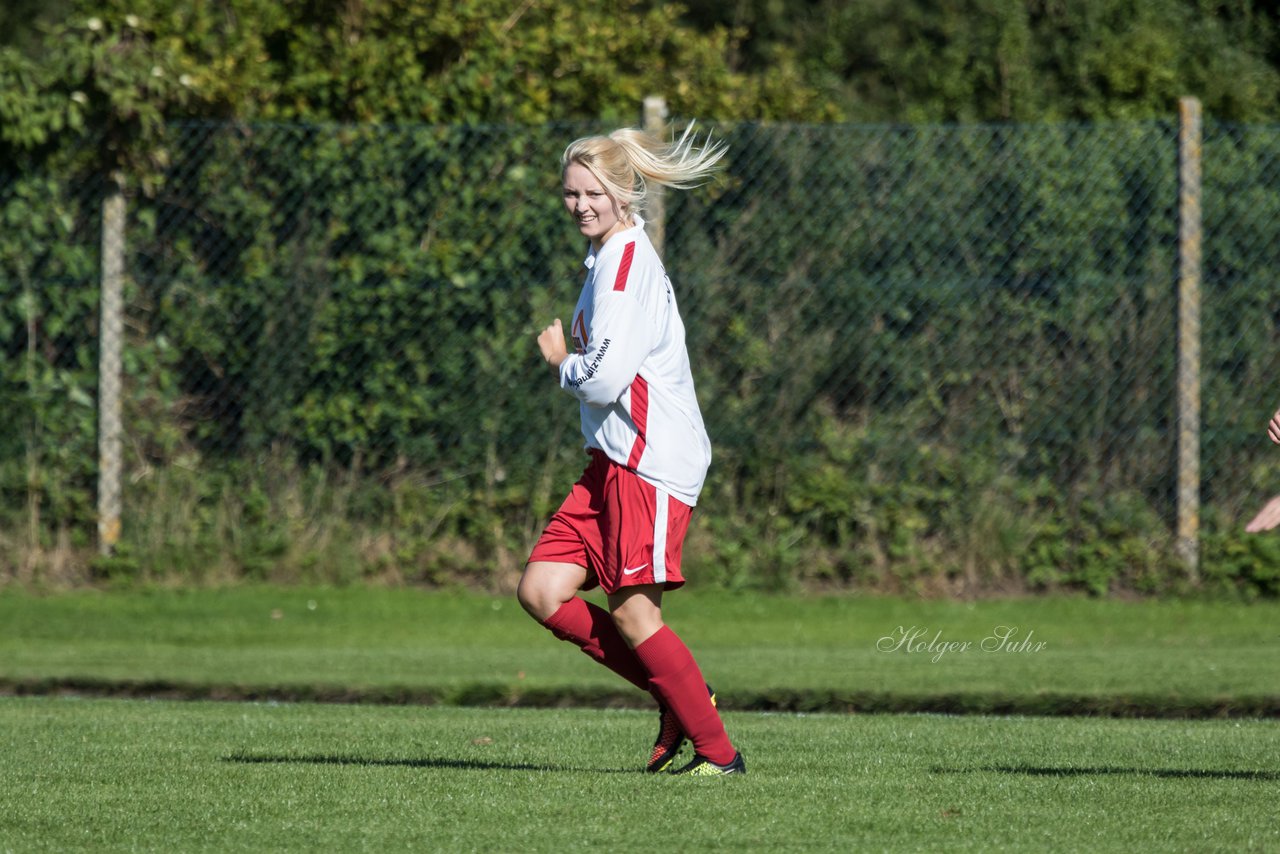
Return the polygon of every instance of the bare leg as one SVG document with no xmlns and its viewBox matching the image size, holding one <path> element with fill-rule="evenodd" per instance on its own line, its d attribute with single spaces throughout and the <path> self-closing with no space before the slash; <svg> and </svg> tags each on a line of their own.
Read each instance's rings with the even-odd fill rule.
<svg viewBox="0 0 1280 854">
<path fill-rule="evenodd" d="M 589 656 L 644 691 L 650 691 L 649 675 L 637 657 L 633 649 L 619 632 L 614 620 L 608 612 L 576 595 L 587 578 L 587 569 L 573 564 L 545 562 L 531 562 L 526 568 L 517 591 L 517 597 L 528 613 L 560 639 L 573 643 Z"/>
<path fill-rule="evenodd" d="M 520 603 L 535 620 L 544 623 L 554 615 L 561 606 L 575 597 L 587 579 L 587 569 L 571 563 L 530 562 L 526 567 L 518 586 L 517 597 Z"/>
<path fill-rule="evenodd" d="M 607 597 L 614 622 L 625 640 L 634 649 L 663 627 L 663 623 L 661 611 L 662 585 L 654 584 L 623 588 Z"/>
</svg>

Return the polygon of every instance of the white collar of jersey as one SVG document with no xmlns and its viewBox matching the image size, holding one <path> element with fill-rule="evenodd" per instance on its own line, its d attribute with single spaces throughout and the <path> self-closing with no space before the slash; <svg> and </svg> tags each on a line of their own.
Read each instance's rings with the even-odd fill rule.
<svg viewBox="0 0 1280 854">
<path fill-rule="evenodd" d="M 606 243 L 599 252 L 589 246 L 588 256 L 584 260 L 584 265 L 588 270 L 593 268 L 599 254 L 608 251 L 611 246 L 623 246 L 627 241 L 618 239 L 624 235 L 635 232 L 637 230 L 643 231 L 645 222 L 639 214 L 633 214 L 634 225 L 627 229 L 614 235 Z"/>
</svg>

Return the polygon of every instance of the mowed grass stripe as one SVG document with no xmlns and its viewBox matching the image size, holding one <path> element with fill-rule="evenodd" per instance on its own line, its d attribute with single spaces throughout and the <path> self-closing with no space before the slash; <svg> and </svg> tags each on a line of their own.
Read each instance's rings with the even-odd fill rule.
<svg viewBox="0 0 1280 854">
<path fill-rule="evenodd" d="M 1121 602 L 1060 598 L 965 603 L 848 597 L 776 597 L 681 591 L 666 597 L 667 620 L 686 639 L 731 709 L 898 711 L 1169 716 L 1274 715 L 1280 690 L 1280 606 L 1275 603 Z M 0 594 L 0 686 L 11 693 L 72 692 L 114 695 L 446 704 L 644 706 L 649 700 L 538 626 L 509 598 L 382 588 L 310 589 L 243 587 L 200 591 L 90 591 L 44 596 L 10 590 Z"/>
</svg>

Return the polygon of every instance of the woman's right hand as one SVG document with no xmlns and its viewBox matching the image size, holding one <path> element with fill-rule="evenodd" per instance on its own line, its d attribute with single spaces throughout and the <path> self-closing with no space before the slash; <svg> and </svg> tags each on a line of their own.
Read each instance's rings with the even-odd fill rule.
<svg viewBox="0 0 1280 854">
<path fill-rule="evenodd" d="M 567 356 L 567 348 L 560 318 L 556 318 L 551 325 L 543 329 L 538 337 L 537 342 L 544 359 L 550 366 L 558 372 L 560 365 Z"/>
</svg>

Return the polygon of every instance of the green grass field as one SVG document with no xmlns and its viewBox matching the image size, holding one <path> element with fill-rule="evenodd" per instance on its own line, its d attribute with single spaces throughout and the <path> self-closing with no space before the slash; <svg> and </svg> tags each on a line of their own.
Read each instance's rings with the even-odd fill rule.
<svg viewBox="0 0 1280 854">
<path fill-rule="evenodd" d="M 1280 851 L 1274 796 L 1280 779 L 1280 723 L 1273 721 L 1160 721 L 972 716 L 727 713 L 725 722 L 750 763 L 747 777 L 704 781 L 638 772 L 652 734 L 654 715 L 631 710 L 495 709 L 10 698 L 0 700 L 0 849 L 16 851 L 113 850 L 218 851 L 252 850 L 613 851 L 673 850 L 848 851 Z"/>
<path fill-rule="evenodd" d="M 0 594 L 0 701 L 0 851 L 454 850 L 1071 851 L 1280 851 L 1275 801 L 1280 767 L 1280 607 L 1274 604 L 1033 599 L 969 603 L 682 593 L 668 598 L 667 619 L 689 642 L 721 697 L 727 725 L 750 767 L 744 779 L 691 780 L 640 773 L 657 721 L 650 707 L 651 702 L 530 621 L 512 600 L 469 594 L 369 588 L 315 589 L 243 588 Z M 1040 710 L 1057 714 L 843 714 L 752 710 L 911 707 L 964 710 Z M 1002 626 L 1016 628 L 1002 650 L 981 647 Z M 314 696 L 363 701 L 359 703 L 278 702 L 269 698 Z M 257 696 L 267 702 L 153 699 Z M 1060 715 L 1079 706 L 1096 716 Z"/>
<path fill-rule="evenodd" d="M 822 598 L 741 596 L 681 592 L 667 597 L 667 621 L 687 640 L 729 707 L 815 710 L 852 708 L 1046 712 L 1145 709 L 1150 713 L 1280 713 L 1280 606 L 1274 603 L 1126 602 L 1060 598 L 967 603 L 843 597 Z M 512 600 L 471 594 L 371 588 L 293 589 L 249 587 L 201 591 L 77 592 L 46 597 L 11 591 L 0 594 L 0 686 L 138 686 L 145 692 L 168 686 L 179 696 L 339 696 L 499 704 L 553 703 L 568 695 L 582 702 L 622 704 L 646 699 L 532 622 Z M 1002 626 L 1017 629 L 1000 652 L 980 648 Z M 913 628 L 922 632 L 911 652 L 898 641 Z M 939 655 L 940 644 L 970 644 Z"/>
</svg>

